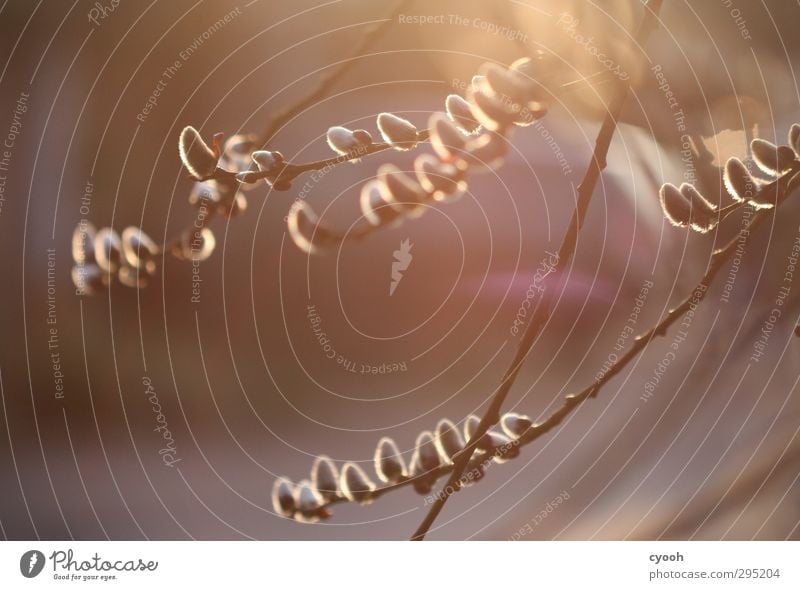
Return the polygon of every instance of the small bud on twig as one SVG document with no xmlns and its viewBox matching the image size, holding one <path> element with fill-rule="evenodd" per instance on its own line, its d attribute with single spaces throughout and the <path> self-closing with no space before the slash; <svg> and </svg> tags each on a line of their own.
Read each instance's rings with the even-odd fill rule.
<svg viewBox="0 0 800 590">
<path fill-rule="evenodd" d="M 323 517 L 327 517 L 330 513 L 320 510 L 323 501 L 318 492 L 308 480 L 304 480 L 299 482 L 295 490 L 296 513 L 295 518 L 304 522 L 317 522 Z"/>
<path fill-rule="evenodd" d="M 191 126 L 186 126 L 181 133 L 179 141 L 179 152 L 182 162 L 192 176 L 198 180 L 204 180 L 212 176 L 217 167 L 217 163 L 220 155 L 218 146 L 215 145 L 216 151 L 207 145 L 195 128 Z"/>
<path fill-rule="evenodd" d="M 406 151 L 414 148 L 418 141 L 418 130 L 413 124 L 406 120 L 393 114 L 384 112 L 379 114 L 377 120 L 377 124 L 383 140 L 394 148 L 402 151 Z"/>
<path fill-rule="evenodd" d="M 436 480 L 436 475 L 432 472 L 440 466 L 440 459 L 433 435 L 428 431 L 424 431 L 418 435 L 415 444 L 415 450 L 411 460 L 410 475 L 414 479 L 413 484 L 414 490 L 421 494 L 429 493 Z"/>
<path fill-rule="evenodd" d="M 251 157 L 254 163 L 256 164 L 260 171 L 269 173 L 274 172 L 278 172 L 280 168 L 284 163 L 284 159 L 280 152 L 264 150 L 259 150 L 252 153 Z M 240 178 L 238 174 L 236 178 Z"/>
<path fill-rule="evenodd" d="M 338 487 L 339 481 L 339 474 L 337 469 L 333 462 L 325 455 L 321 455 L 316 457 L 312 466 L 311 475 L 311 479 L 314 486 L 319 492 L 324 499 L 328 500 L 339 497 L 339 491 Z"/>
<path fill-rule="evenodd" d="M 522 105 L 534 99 L 534 92 L 535 84 L 528 78 L 515 70 L 503 67 L 493 63 L 485 63 L 480 72 L 485 76 L 485 86 L 488 86 L 495 94 L 508 99 L 509 101 Z"/>
<path fill-rule="evenodd" d="M 284 477 L 280 477 L 274 482 L 272 492 L 272 499 L 273 509 L 279 514 L 288 518 L 293 518 L 296 510 L 296 504 L 294 494 L 294 487 L 291 481 Z"/>
<path fill-rule="evenodd" d="M 109 274 L 105 272 L 96 264 L 90 262 L 85 264 L 77 264 L 71 268 L 71 278 L 77 290 L 88 295 L 94 294 L 102 290 L 107 286 L 109 278 Z"/>
<path fill-rule="evenodd" d="M 380 188 L 385 201 L 395 206 L 397 210 L 413 216 L 421 215 L 426 210 L 419 206 L 426 201 L 427 194 L 420 184 L 393 164 L 388 163 L 380 166 L 377 172 L 377 180 L 381 183 Z"/>
<path fill-rule="evenodd" d="M 199 208 L 204 207 L 211 209 L 215 208 L 221 199 L 221 195 L 218 183 L 214 180 L 194 183 L 189 196 L 189 203 Z"/>
<path fill-rule="evenodd" d="M 488 441 L 486 450 L 494 452 L 494 459 L 499 465 L 518 456 L 520 452 L 518 443 L 513 442 L 509 437 L 502 433 L 493 430 L 489 430 L 486 435 Z"/>
<path fill-rule="evenodd" d="M 740 202 L 746 202 L 751 200 L 756 194 L 758 187 L 757 183 L 748 170 L 743 162 L 737 158 L 732 157 L 726 162 L 724 173 L 724 183 L 728 192 L 735 201 Z"/>
<path fill-rule="evenodd" d="M 447 419 L 441 419 L 437 424 L 435 432 L 436 437 L 435 442 L 437 450 L 443 462 L 450 462 L 456 454 L 465 447 L 465 443 L 458 429 L 454 423 Z"/>
<path fill-rule="evenodd" d="M 688 227 L 691 219 L 691 206 L 681 193 L 677 187 L 670 183 L 665 183 L 661 188 L 659 194 L 662 210 L 665 216 L 674 226 L 681 227 Z"/>
<path fill-rule="evenodd" d="M 388 483 L 396 483 L 404 479 L 407 473 L 404 460 L 394 440 L 388 437 L 383 437 L 379 442 L 376 448 L 374 459 L 375 470 L 381 481 Z"/>
<path fill-rule="evenodd" d="M 477 431 L 480 424 L 480 417 L 473 415 L 469 415 L 465 421 L 463 426 L 465 439 L 467 443 L 473 438 Z M 481 438 L 477 446 L 478 450 L 484 451 L 491 448 L 491 442 L 489 439 L 488 434 L 484 434 Z"/>
<path fill-rule="evenodd" d="M 379 226 L 396 222 L 402 214 L 394 205 L 386 201 L 384 197 L 384 184 L 377 180 L 371 180 L 362 187 L 360 195 L 360 205 L 362 213 L 369 223 L 375 226 Z"/>
<path fill-rule="evenodd" d="M 436 447 L 434 436 L 428 431 L 423 431 L 418 436 L 415 443 L 415 450 L 414 454 L 417 458 L 419 465 L 425 471 L 430 471 L 439 467 L 441 463 L 438 451 Z"/>
<path fill-rule="evenodd" d="M 296 245 L 306 253 L 318 253 L 333 240 L 334 236 L 327 226 L 321 222 L 313 209 L 306 201 L 301 199 L 294 202 L 288 214 L 288 219 L 287 223 L 290 236 Z"/>
<path fill-rule="evenodd" d="M 501 427 L 507 436 L 513 439 L 517 438 L 523 434 L 533 423 L 531 419 L 527 416 L 511 412 L 510 412 L 503 415 L 501 419 Z"/>
<path fill-rule="evenodd" d="M 498 131 L 502 132 L 515 123 L 518 119 L 518 113 L 521 111 L 518 104 L 516 109 L 512 104 L 506 103 L 497 95 L 491 92 L 492 91 L 483 87 L 476 90 L 472 90 L 468 93 L 467 98 L 470 104 L 471 112 L 484 128 L 491 131 Z"/>
<path fill-rule="evenodd" d="M 472 133 L 480 128 L 480 124 L 474 117 L 471 112 L 470 105 L 465 99 L 455 93 L 447 96 L 445 103 L 447 115 L 453 123 L 466 133 Z"/>
<path fill-rule="evenodd" d="M 370 134 L 364 130 L 353 131 L 347 128 L 339 126 L 335 126 L 328 129 L 326 136 L 329 147 L 340 155 L 351 155 L 372 143 L 372 139 Z M 352 162 L 358 162 L 355 158 Z"/>
<path fill-rule="evenodd" d="M 375 488 L 373 482 L 369 479 L 364 471 L 356 463 L 348 462 L 343 466 L 340 477 L 340 488 L 344 496 L 350 501 L 365 504 L 370 503 L 372 499 L 372 493 Z"/>
<path fill-rule="evenodd" d="M 458 199 L 467 187 L 467 183 L 464 179 L 465 171 L 451 164 L 443 163 L 431 154 L 421 154 L 414 161 L 415 172 L 418 180 L 424 190 L 432 195 L 435 201 L 452 201 Z"/>
<path fill-rule="evenodd" d="M 203 261 L 210 257 L 214 250 L 216 245 L 216 240 L 212 231 L 209 228 L 205 227 L 201 229 L 191 228 L 182 232 L 178 246 L 173 250 L 173 254 L 179 258 L 195 261 Z"/>
<path fill-rule="evenodd" d="M 498 133 L 485 132 L 477 137 L 468 141 L 465 145 L 465 154 L 464 159 L 473 170 L 477 171 L 495 169 L 502 165 L 503 159 L 507 153 L 508 149 L 508 145 L 504 136 Z"/>
<path fill-rule="evenodd" d="M 222 161 L 226 167 L 232 168 L 236 171 L 246 170 L 250 164 L 250 155 L 258 139 L 256 135 L 252 134 L 238 134 L 231 137 L 226 141 L 222 150 Z"/>
<path fill-rule="evenodd" d="M 428 471 L 421 466 L 419 457 L 416 453 L 412 458 L 409 468 L 409 477 L 412 478 L 412 484 L 415 491 L 419 494 L 423 495 L 427 494 L 431 491 L 436 480 L 436 478 L 426 472 Z"/>
<path fill-rule="evenodd" d="M 117 271 L 122 261 L 121 244 L 120 236 L 111 228 L 103 228 L 96 233 L 94 247 L 95 258 L 98 265 L 105 272 L 113 273 Z"/>
<path fill-rule="evenodd" d="M 144 269 L 126 265 L 120 266 L 117 276 L 120 283 L 125 286 L 138 289 L 147 287 L 149 283 L 149 275 Z"/>
<path fill-rule="evenodd" d="M 800 125 L 796 124 L 792 124 L 788 133 L 788 139 L 789 145 L 794 152 L 797 157 L 800 157 Z"/>
<path fill-rule="evenodd" d="M 152 239 L 139 228 L 131 226 L 123 230 L 121 238 L 123 252 L 126 264 L 136 269 L 142 270 L 149 274 L 155 273 L 156 263 L 155 257 L 159 254 L 159 248 Z"/>
<path fill-rule="evenodd" d="M 788 170 L 791 166 L 795 158 L 794 151 L 786 146 L 779 147 L 769 141 L 759 138 L 751 140 L 751 151 L 755 162 L 761 170 L 767 174 L 773 175 L 778 175 Z"/>
<path fill-rule="evenodd" d="M 464 167 L 463 161 L 464 149 L 468 137 L 443 113 L 436 112 L 432 114 L 429 119 L 430 140 L 434 151 L 441 160 L 448 163 L 452 163 L 460 167 Z"/>
<path fill-rule="evenodd" d="M 689 201 L 691 208 L 691 217 L 690 221 L 692 229 L 701 233 L 705 233 L 717 226 L 716 208 L 692 185 L 684 182 L 680 188 L 681 194 Z"/>
</svg>

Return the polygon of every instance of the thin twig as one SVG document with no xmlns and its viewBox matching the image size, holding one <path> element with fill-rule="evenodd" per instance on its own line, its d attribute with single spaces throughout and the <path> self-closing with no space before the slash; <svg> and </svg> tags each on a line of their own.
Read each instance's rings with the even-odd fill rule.
<svg viewBox="0 0 800 590">
<path fill-rule="evenodd" d="M 364 32 L 348 58 L 343 61 L 335 68 L 320 76 L 315 87 L 301 99 L 273 113 L 267 122 L 264 130 L 257 142 L 262 148 L 269 143 L 277 131 L 295 116 L 319 100 L 325 97 L 337 80 L 355 65 L 362 53 L 379 40 L 397 18 L 410 4 L 412 0 L 400 0 L 382 21 Z M 301 165 L 287 164 L 282 172 L 294 172 L 291 176 L 287 174 L 284 178 L 291 180 L 303 172 L 321 169 L 328 165 L 334 165 L 359 157 L 347 154 L 340 157 Z M 181 233 L 167 241 L 159 250 L 161 257 L 173 250 L 181 241 Z M 237 174 L 217 167 L 212 178 L 230 182 Z M 216 214 L 216 209 L 210 209 L 198 225 L 192 224 L 187 229 L 201 229 L 207 226 Z M 371 154 L 391 147 L 386 144 L 373 144 Z"/>
<path fill-rule="evenodd" d="M 386 19 L 365 31 L 351 53 L 351 56 L 335 68 L 320 76 L 314 89 L 302 99 L 274 113 L 268 122 L 259 140 L 261 147 L 267 146 L 277 131 L 295 116 L 325 96 L 337 81 L 358 62 L 357 58 L 391 28 L 392 23 L 397 21 L 397 16 L 405 11 L 413 0 L 400 0 L 388 15 Z"/>
<path fill-rule="evenodd" d="M 538 302 L 530 322 L 520 342 L 511 364 L 507 370 L 500 385 L 493 395 L 488 408 L 467 447 L 456 456 L 452 472 L 446 484 L 431 506 L 425 517 L 412 536 L 410 540 L 423 540 L 451 495 L 458 489 L 458 485 L 482 437 L 500 418 L 500 410 L 534 342 L 550 316 L 550 309 L 545 297 Z M 618 118 L 628 94 L 628 87 L 626 83 L 620 88 L 610 104 L 597 138 L 592 160 L 577 190 L 577 203 L 568 228 L 560 246 L 554 267 L 556 272 L 562 270 L 570 260 L 576 249 L 579 231 L 582 226 L 598 179 L 606 164 L 606 155 L 617 124 Z M 644 6 L 644 14 L 635 37 L 636 43 L 641 48 L 655 27 L 662 0 L 651 0 Z"/>
<path fill-rule="evenodd" d="M 319 171 L 381 152 L 393 148 L 392 144 L 381 142 L 376 142 L 337 156 L 311 162 L 299 164 L 288 162 L 278 171 L 271 170 L 247 172 L 247 178 L 244 182 L 251 184 L 255 183 L 262 179 L 268 179 L 274 183 L 290 183 L 301 174 L 312 171 Z M 425 129 L 417 132 L 417 142 L 426 142 L 429 137 L 429 131 Z M 223 173 L 228 174 L 228 170 Z"/>
</svg>

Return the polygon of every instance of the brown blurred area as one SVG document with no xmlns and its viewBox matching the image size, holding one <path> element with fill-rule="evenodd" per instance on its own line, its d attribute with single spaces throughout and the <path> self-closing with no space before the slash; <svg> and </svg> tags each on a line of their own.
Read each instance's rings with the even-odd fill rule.
<svg viewBox="0 0 800 590">
<path fill-rule="evenodd" d="M 404 15 L 443 16 L 439 24 L 395 23 L 335 85 L 332 93 L 286 124 L 268 143 L 293 161 L 326 158 L 325 131 L 334 124 L 375 131 L 375 115 L 393 111 L 420 125 L 487 60 L 507 63 L 538 48 L 555 55 L 562 80 L 591 80 L 557 96 L 541 128 L 518 129 L 509 158 L 497 173 L 475 175 L 463 199 L 328 255 L 308 258 L 286 236 L 284 216 L 299 193 L 340 228 L 358 219 L 358 190 L 384 161 L 410 170 L 415 153 L 385 153 L 333 169 L 318 181 L 303 176 L 289 192 L 250 191 L 246 213 L 236 219 L 213 221 L 218 251 L 199 267 L 200 301 L 192 302 L 193 265 L 170 258 L 146 290 L 115 286 L 98 297 L 77 296 L 71 280 L 70 234 L 81 219 L 119 230 L 137 224 L 160 242 L 178 233 L 195 215 L 187 199 L 191 186 L 177 156 L 177 136 L 190 123 L 204 134 L 261 132 L 271 114 L 304 96 L 322 74 L 348 58 L 364 31 L 393 10 L 389 0 L 121 3 L 90 21 L 96 3 L 10 0 L 0 11 L 0 138 L 16 126 L 0 209 L 0 244 L 3 256 L 0 453 L 0 530 L 6 539 L 403 539 L 425 514 L 424 498 L 404 489 L 367 507 L 339 505 L 331 519 L 311 526 L 275 516 L 268 496 L 275 476 L 304 479 L 315 455 L 370 463 L 377 439 L 391 435 L 410 456 L 415 436 L 445 416 L 457 421 L 483 411 L 519 341 L 509 331 L 540 260 L 560 244 L 612 84 L 595 58 L 556 22 L 563 11 L 579 21 L 579 33 L 637 79 L 565 282 L 551 285 L 555 311 L 519 376 L 506 409 L 543 418 L 568 394 L 586 386 L 609 358 L 645 283 L 653 282 L 634 325 L 642 333 L 694 287 L 713 249 L 735 234 L 740 222 L 729 218 L 715 235 L 692 236 L 663 222 L 656 193 L 662 182 L 682 183 L 688 167 L 680 155 L 686 133 L 702 137 L 712 154 L 743 155 L 752 133 L 780 142 L 798 117 L 796 7 L 788 3 L 664 2 L 661 25 L 644 50 L 646 67 L 636 70 L 627 44 L 641 13 L 639 2 L 412 2 Z M 750 360 L 775 303 L 800 226 L 800 207 L 792 201 L 752 235 L 734 273 L 726 265 L 650 397 L 642 399 L 658 365 L 672 349 L 676 330 L 668 332 L 558 429 L 453 497 L 430 535 L 435 539 L 800 539 L 800 398 L 797 391 L 800 342 L 792 333 L 800 311 L 795 283 L 757 363 Z M 177 462 L 168 467 L 145 380 L 151 384 L 173 437 Z M 407 238 L 414 258 L 393 295 L 388 295 L 393 253 Z M 652 69 L 659 65 L 686 118 L 683 132 Z M 308 305 L 313 305 L 339 362 L 319 343 L 308 320 Z M 143 120 L 138 118 L 161 81 L 162 88 Z M 719 195 L 712 168 L 704 190 Z"/>
</svg>

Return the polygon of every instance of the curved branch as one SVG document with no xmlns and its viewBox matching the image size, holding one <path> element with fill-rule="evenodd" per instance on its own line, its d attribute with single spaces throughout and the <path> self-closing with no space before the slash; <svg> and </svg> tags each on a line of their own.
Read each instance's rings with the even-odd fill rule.
<svg viewBox="0 0 800 590">
<path fill-rule="evenodd" d="M 423 540 L 449 498 L 458 488 L 459 482 L 468 466 L 481 438 L 500 418 L 500 410 L 533 344 L 550 316 L 550 308 L 542 297 L 537 305 L 530 322 L 521 340 L 512 362 L 495 392 L 474 436 L 463 451 L 457 455 L 450 477 L 425 517 L 412 536 L 410 540 Z M 619 90 L 608 109 L 597 138 L 592 160 L 577 190 L 577 204 L 558 252 L 555 272 L 561 271 L 571 259 L 577 245 L 578 234 L 583 224 L 597 181 L 606 165 L 606 156 L 621 111 L 628 94 L 628 86 L 624 85 Z M 635 37 L 637 46 L 642 46 L 656 25 L 657 16 L 663 0 L 651 0 L 644 6 L 644 14 Z"/>
</svg>

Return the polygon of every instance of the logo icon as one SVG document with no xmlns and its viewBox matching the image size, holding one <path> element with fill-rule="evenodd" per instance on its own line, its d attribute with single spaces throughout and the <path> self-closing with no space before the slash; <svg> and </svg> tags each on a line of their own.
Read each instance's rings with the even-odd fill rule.
<svg viewBox="0 0 800 590">
<path fill-rule="evenodd" d="M 391 281 L 389 289 L 389 295 L 392 296 L 403 276 L 402 272 L 407 270 L 413 258 L 410 252 L 413 246 L 408 238 L 400 243 L 399 249 L 393 252 L 394 259 L 392 263 L 391 277 Z"/>
<path fill-rule="evenodd" d="M 43 553 L 37 550 L 30 550 L 23 554 L 20 560 L 20 570 L 23 576 L 27 578 L 33 578 L 40 574 L 45 565 L 45 557 Z"/>
</svg>

